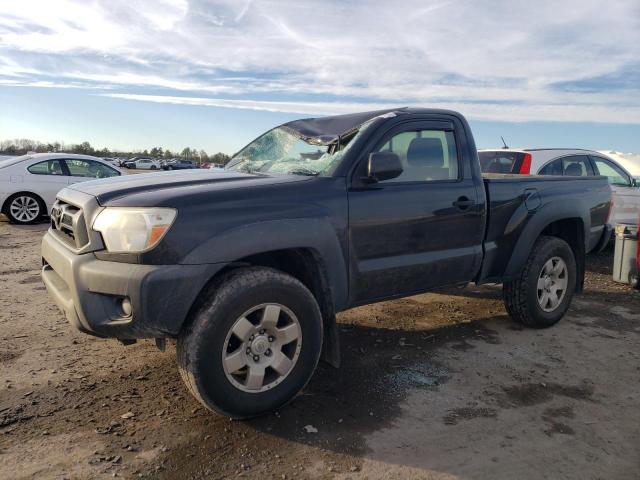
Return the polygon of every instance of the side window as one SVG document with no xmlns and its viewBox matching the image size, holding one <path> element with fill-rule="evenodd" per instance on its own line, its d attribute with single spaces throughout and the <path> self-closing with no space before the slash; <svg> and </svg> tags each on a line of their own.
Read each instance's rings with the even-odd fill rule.
<svg viewBox="0 0 640 480">
<path fill-rule="evenodd" d="M 37 163 L 30 166 L 27 169 L 30 173 L 38 175 L 57 175 L 61 176 L 64 175 L 61 164 L 59 160 L 50 160 Z"/>
<path fill-rule="evenodd" d="M 388 140 L 378 151 L 389 151 L 398 155 L 403 167 L 403 172 L 400 176 L 381 182 L 386 183 L 425 181 L 452 180 L 458 178 L 458 160 L 454 134 L 450 131 L 436 130 L 418 130 L 398 133 Z"/>
<path fill-rule="evenodd" d="M 592 172 L 587 155 L 574 155 L 560 158 L 546 165 L 539 173 L 541 175 L 553 175 L 576 176 L 587 176 L 592 175 Z"/>
<path fill-rule="evenodd" d="M 559 175 L 559 176 L 563 175 L 563 168 L 562 159 L 558 159 L 551 162 L 544 166 L 538 173 L 540 175 Z"/>
<path fill-rule="evenodd" d="M 563 172 L 565 176 L 587 176 L 592 175 L 592 172 L 589 163 L 588 157 L 585 155 L 575 155 L 575 156 L 562 157 L 563 167 Z"/>
<path fill-rule="evenodd" d="M 600 175 L 606 176 L 610 185 L 629 186 L 631 185 L 631 180 L 625 172 L 616 165 L 606 159 L 599 157 L 592 157 L 593 160 Z"/>
<path fill-rule="evenodd" d="M 481 171 L 484 173 L 497 173 L 508 174 L 512 173 L 519 156 L 524 156 L 523 154 L 516 152 L 484 151 L 482 152 L 478 152 L 478 156 L 481 164 Z"/>
<path fill-rule="evenodd" d="M 79 177 L 98 178 L 104 178 L 117 176 L 120 174 L 116 170 L 109 167 L 98 162 L 88 160 L 72 159 L 67 159 L 65 161 L 70 172 L 71 176 Z"/>
</svg>

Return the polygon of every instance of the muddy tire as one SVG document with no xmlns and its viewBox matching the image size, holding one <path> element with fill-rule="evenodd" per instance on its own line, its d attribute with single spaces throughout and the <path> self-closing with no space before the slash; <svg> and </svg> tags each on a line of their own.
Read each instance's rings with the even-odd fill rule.
<svg viewBox="0 0 640 480">
<path fill-rule="evenodd" d="M 520 323 L 533 328 L 544 328 L 552 326 L 564 316 L 570 305 L 575 290 L 577 271 L 574 255 L 569 245 L 563 240 L 556 237 L 541 236 L 535 243 L 523 269 L 517 278 L 507 282 L 503 286 L 503 295 L 505 306 L 511 318 Z"/>
<path fill-rule="evenodd" d="M 206 408 L 232 418 L 249 418 L 273 411 L 288 402 L 307 384 L 317 365 L 321 351 L 323 330 L 320 309 L 311 292 L 297 279 L 274 269 L 258 267 L 235 269 L 216 281 L 204 292 L 192 316 L 177 341 L 177 361 L 181 376 L 192 393 Z"/>
</svg>

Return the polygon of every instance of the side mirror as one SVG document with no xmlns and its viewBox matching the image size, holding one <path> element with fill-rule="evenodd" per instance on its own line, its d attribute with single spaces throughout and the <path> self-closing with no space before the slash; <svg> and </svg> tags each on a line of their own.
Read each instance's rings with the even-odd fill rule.
<svg viewBox="0 0 640 480">
<path fill-rule="evenodd" d="M 392 152 L 386 151 L 371 153 L 368 160 L 367 169 L 367 179 L 370 183 L 397 178 L 403 171 L 402 165 L 398 155 Z"/>
</svg>

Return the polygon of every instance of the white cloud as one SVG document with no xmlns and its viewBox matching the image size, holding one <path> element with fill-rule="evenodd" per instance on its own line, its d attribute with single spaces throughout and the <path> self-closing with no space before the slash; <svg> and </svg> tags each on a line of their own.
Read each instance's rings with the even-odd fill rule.
<svg viewBox="0 0 640 480">
<path fill-rule="evenodd" d="M 467 103 L 458 101 L 421 103 L 417 102 L 407 105 L 377 102 L 335 102 L 293 101 L 269 101 L 157 95 L 110 93 L 101 93 L 100 96 L 128 100 L 198 106 L 205 106 L 303 114 L 308 115 L 331 115 L 370 110 L 376 110 L 408 106 L 427 108 L 452 109 L 461 112 L 471 119 L 479 119 L 503 121 L 507 118 L 517 122 L 538 121 L 572 121 L 576 118 L 595 118 L 604 123 L 640 123 L 640 107 L 633 106 L 612 110 L 606 106 L 578 105 L 565 106 L 560 109 L 558 105 L 548 104 L 541 104 L 533 106 Z"/>
<path fill-rule="evenodd" d="M 91 3 L 78 0 L 23 0 L 0 5 L 0 68 L 0 83 L 28 85 L 45 82 L 58 84 L 82 82 L 126 91 L 136 87 L 193 93 L 200 103 L 224 102 L 234 108 L 272 104 L 273 108 L 326 110 L 340 105 L 362 109 L 371 104 L 385 103 L 458 107 L 476 117 L 514 121 L 545 120 L 600 121 L 640 123 L 640 48 L 640 3 L 636 0 L 507 1 L 437 0 L 378 1 L 224 0 L 99 0 Z M 202 100 L 201 95 L 227 95 L 235 98 Z M 594 79 L 588 89 L 574 83 Z M 261 99 L 271 96 L 287 101 L 270 102 Z M 315 95 L 332 101 L 306 101 Z M 612 77 L 617 84 L 601 81 L 598 77 Z M 162 101 L 177 97 L 169 92 Z"/>
</svg>

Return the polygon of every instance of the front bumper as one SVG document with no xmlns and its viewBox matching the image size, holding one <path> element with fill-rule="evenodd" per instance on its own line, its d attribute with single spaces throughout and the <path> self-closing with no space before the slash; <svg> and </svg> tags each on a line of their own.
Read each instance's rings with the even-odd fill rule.
<svg viewBox="0 0 640 480">
<path fill-rule="evenodd" d="M 55 304 L 62 310 L 71 324 L 81 331 L 97 336 L 123 339 L 154 338 L 169 336 L 177 336 L 197 296 L 206 284 L 226 264 L 184 265 L 140 265 L 99 260 L 93 253 L 75 254 L 49 231 L 45 235 L 42 242 L 42 256 L 43 260 L 42 279 Z M 130 299 L 132 314 L 126 315 L 122 307 L 122 299 Z"/>
</svg>

